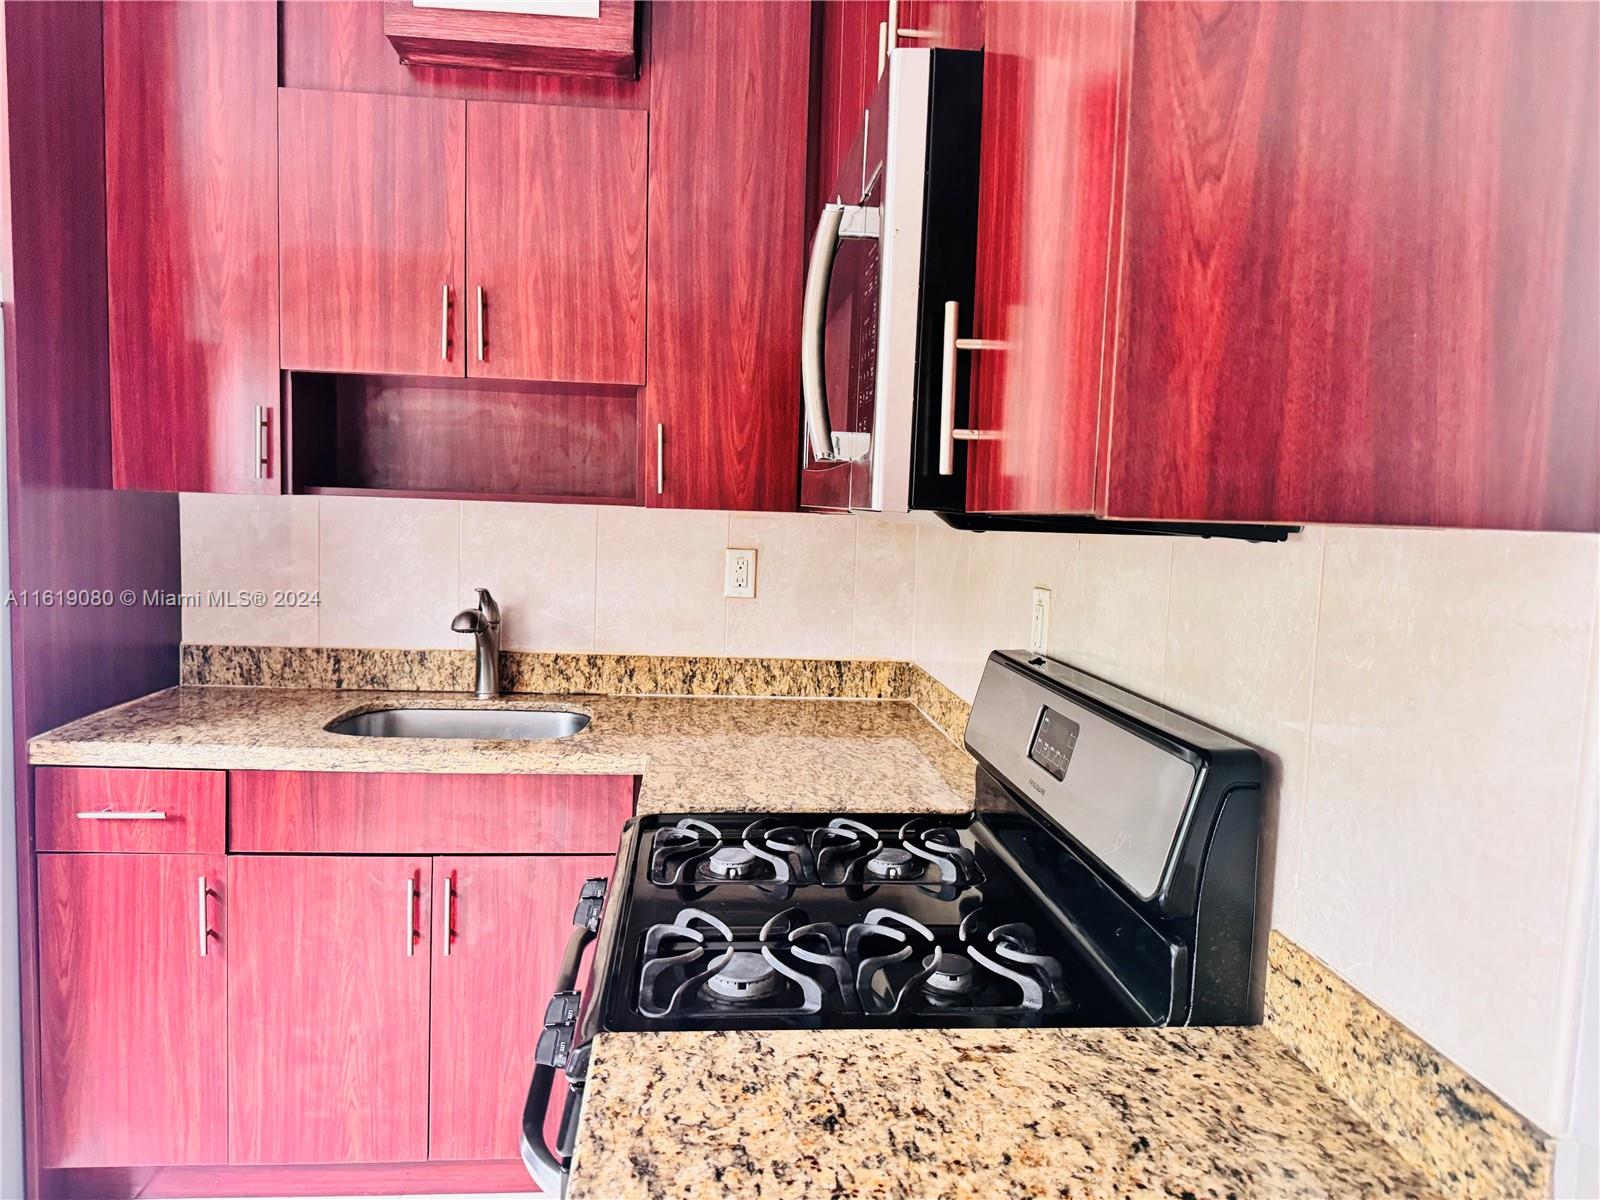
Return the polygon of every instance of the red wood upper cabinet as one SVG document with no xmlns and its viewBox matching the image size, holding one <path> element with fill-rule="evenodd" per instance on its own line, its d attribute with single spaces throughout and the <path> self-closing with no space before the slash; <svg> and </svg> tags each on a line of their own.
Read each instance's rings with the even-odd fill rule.
<svg viewBox="0 0 1600 1200">
<path fill-rule="evenodd" d="M 1595 133 L 1600 6 L 1314 3 L 1138 5 L 1130 98 L 1123 277 L 1104 509 L 1114 517 L 1234 521 L 1308 521 L 1600 530 L 1600 363 L 1595 334 L 1600 304 L 1600 167 Z"/>
<path fill-rule="evenodd" d="M 588 383 L 636 384 L 644 382 L 647 115 L 644 111 L 499 103 L 470 103 L 467 108 L 467 279 L 470 292 L 468 376 Z"/>
<path fill-rule="evenodd" d="M 423 6 L 408 0 L 383 0 L 383 31 L 404 63 L 429 66 L 536 72 L 567 75 L 637 78 L 639 66 L 637 43 L 637 0 L 595 0 L 593 15 L 582 14 L 476 11 L 469 5 Z"/>
<path fill-rule="evenodd" d="M 810 5 L 773 0 L 756 3 L 701 3 L 694 0 L 659 0 L 651 8 L 648 312 L 648 369 L 642 404 L 647 503 L 669 507 L 792 510 L 798 499 L 800 303 L 804 249 L 811 31 Z"/>
<path fill-rule="evenodd" d="M 282 366 L 289 369 L 420 375 L 462 375 L 465 248 L 465 106 L 459 101 L 283 88 L 279 94 L 280 239 Z"/>
<path fill-rule="evenodd" d="M 39 1129 L 42 1167 L 216 1164 L 227 1160 L 227 999 L 226 860 L 219 856 L 140 854 L 39 854 L 37 860 L 40 1006 Z"/>
<path fill-rule="evenodd" d="M 278 359 L 276 92 L 276 6 L 262 3 L 151 3 L 104 5 L 106 228 L 113 481 L 117 487 L 172 491 L 275 492 L 281 488 L 277 439 Z"/>
<path fill-rule="evenodd" d="M 427 1158 L 431 859 L 382 857 L 244 856 L 231 859 L 233 901 L 230 920 L 234 944 L 228 993 L 228 1075 L 229 1157 L 235 1163 L 417 1162 Z"/>
<path fill-rule="evenodd" d="M 571 927 L 570 917 L 585 878 L 609 876 L 613 860 L 606 856 L 552 857 L 455 857 L 434 859 L 434 909 L 437 924 L 433 942 L 429 1154 L 435 1160 L 500 1159 L 517 1157 L 521 1113 L 533 1067 L 532 1056 Z M 553 1103 L 547 1133 L 553 1142 L 562 1106 Z"/>
<path fill-rule="evenodd" d="M 1119 161 L 1118 102 L 1133 6 L 1121 1 L 1080 3 L 990 3 L 986 10 L 978 260 L 972 325 L 973 337 L 1005 345 L 972 351 L 970 424 L 999 437 L 967 442 L 967 503 L 974 512 L 1090 513 L 1094 508 L 1103 349 L 1108 341 L 1107 301 L 1111 262 L 1114 172 Z"/>
<path fill-rule="evenodd" d="M 880 57 L 886 42 L 891 5 L 889 0 L 818 0 L 817 61 L 817 166 L 814 196 L 810 197 L 813 216 L 832 195 L 845 155 L 862 131 L 864 114 L 878 82 Z M 859 195 L 848 199 L 856 203 Z"/>
</svg>

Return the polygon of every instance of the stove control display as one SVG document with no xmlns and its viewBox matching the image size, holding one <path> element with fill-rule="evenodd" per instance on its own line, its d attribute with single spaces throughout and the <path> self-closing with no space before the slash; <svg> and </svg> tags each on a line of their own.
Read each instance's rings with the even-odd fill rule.
<svg viewBox="0 0 1600 1200">
<path fill-rule="evenodd" d="M 1041 711 L 1028 756 L 1058 781 L 1064 780 L 1080 733 L 1080 724 L 1045 706 Z"/>
</svg>

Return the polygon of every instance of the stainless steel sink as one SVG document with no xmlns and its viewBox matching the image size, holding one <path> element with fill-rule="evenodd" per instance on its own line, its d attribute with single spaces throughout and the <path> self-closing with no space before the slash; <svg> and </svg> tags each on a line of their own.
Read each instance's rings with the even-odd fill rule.
<svg viewBox="0 0 1600 1200">
<path fill-rule="evenodd" d="M 588 714 L 555 710 L 392 708 L 358 713 L 335 721 L 326 727 L 329 732 L 356 736 L 498 740 L 536 740 L 564 738 L 576 734 L 590 724 Z"/>
</svg>

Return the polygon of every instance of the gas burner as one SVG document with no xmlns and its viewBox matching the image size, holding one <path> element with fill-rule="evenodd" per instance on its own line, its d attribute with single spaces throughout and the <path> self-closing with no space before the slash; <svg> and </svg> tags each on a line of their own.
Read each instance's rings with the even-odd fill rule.
<svg viewBox="0 0 1600 1200">
<path fill-rule="evenodd" d="M 952 998 L 968 997 L 975 988 L 975 968 L 972 960 L 961 954 L 936 952 L 924 958 L 923 966 L 929 973 L 920 986 L 934 1002 L 949 1002 Z"/>
<path fill-rule="evenodd" d="M 938 880 L 944 884 L 965 886 L 981 882 L 983 877 L 978 867 L 973 851 L 962 842 L 960 833 L 947 825 L 935 825 L 927 828 L 928 818 L 920 818 L 906 822 L 901 828 L 899 836 L 902 847 L 911 854 L 936 868 Z"/>
<path fill-rule="evenodd" d="M 782 982 L 779 972 L 757 952 L 735 951 L 722 968 L 704 983 L 702 991 L 706 998 L 716 1003 L 733 1004 L 748 1004 L 768 998 L 780 990 Z"/>
<path fill-rule="evenodd" d="M 917 859 L 909 850 L 897 847 L 884 847 L 868 860 L 865 866 L 865 875 L 872 880 L 893 881 L 919 878 L 925 873 L 926 863 Z"/>
<path fill-rule="evenodd" d="M 686 883 L 693 877 L 696 867 L 721 843 L 722 835 L 716 827 L 708 822 L 693 818 L 682 818 L 675 825 L 657 830 L 652 839 L 649 866 L 649 878 L 652 883 L 670 886 Z"/>
<path fill-rule="evenodd" d="M 741 846 L 724 846 L 714 851 L 705 862 L 705 869 L 708 874 L 719 879 L 736 880 L 749 878 L 757 869 L 757 856 L 750 850 Z"/>
</svg>

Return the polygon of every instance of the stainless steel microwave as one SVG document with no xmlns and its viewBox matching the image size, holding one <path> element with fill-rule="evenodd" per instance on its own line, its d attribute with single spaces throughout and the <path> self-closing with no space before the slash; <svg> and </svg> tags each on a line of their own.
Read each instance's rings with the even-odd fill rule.
<svg viewBox="0 0 1600 1200">
<path fill-rule="evenodd" d="M 800 501 L 805 508 L 893 513 L 914 510 L 964 512 L 964 450 L 951 431 L 966 426 L 966 369 L 950 343 L 968 334 L 958 323 L 971 320 L 976 251 L 982 70 L 981 51 L 906 48 L 889 51 L 887 66 L 820 216 L 810 252 L 803 302 L 801 372 L 805 422 Z"/>
</svg>

